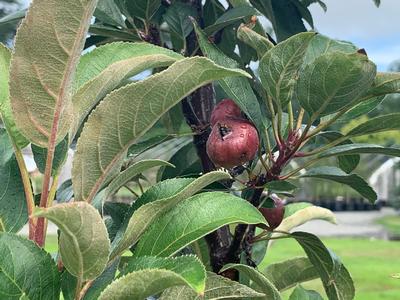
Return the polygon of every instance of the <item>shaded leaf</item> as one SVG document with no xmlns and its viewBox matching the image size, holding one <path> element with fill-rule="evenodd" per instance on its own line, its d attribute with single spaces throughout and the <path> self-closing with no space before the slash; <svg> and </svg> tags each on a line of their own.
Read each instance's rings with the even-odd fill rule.
<svg viewBox="0 0 400 300">
<path fill-rule="evenodd" d="M 296 284 L 312 280 L 318 278 L 319 274 L 316 269 L 307 257 L 297 257 L 280 262 L 271 264 L 265 269 L 264 273 L 267 278 L 274 284 L 279 291 L 283 291 L 288 289 L 296 285 Z"/>
<path fill-rule="evenodd" d="M 0 115 L 4 125 L 9 135 L 13 142 L 17 147 L 21 149 L 27 146 L 29 142 L 20 132 L 15 123 L 10 101 L 9 94 L 9 71 L 11 55 L 11 51 L 6 47 L 0 43 Z"/>
<path fill-rule="evenodd" d="M 206 0 L 206 1 L 203 7 L 203 11 L 204 25 L 208 26 L 215 23 L 216 20 L 224 13 L 225 9 L 222 4 L 221 5 L 219 1 L 211 0 Z"/>
<path fill-rule="evenodd" d="M 96 4 L 96 0 L 83 0 L 77 5 L 73 1 L 56 0 L 34 0 L 28 11 L 26 16 L 18 30 L 15 41 L 15 45 L 10 72 L 10 95 L 15 121 L 22 134 L 35 144 L 42 147 L 47 147 L 51 149 L 65 137 L 68 132 L 72 117 L 71 85 L 79 57 L 83 49 L 84 43 L 91 18 Z"/>
<path fill-rule="evenodd" d="M 286 106 L 292 98 L 295 81 L 307 50 L 309 43 L 316 34 L 312 32 L 308 32 L 306 33 L 300 33 L 277 45 L 266 53 L 261 59 L 259 69 L 261 82 L 268 95 L 279 105 L 282 107 Z"/>
<path fill-rule="evenodd" d="M 377 195 L 375 191 L 371 188 L 365 180 L 358 175 L 354 174 L 348 174 L 338 168 L 334 167 L 322 167 L 318 167 L 310 169 L 304 174 L 299 177 L 306 178 L 312 178 L 325 179 L 337 182 L 343 184 L 347 185 L 356 191 L 361 195 L 373 203 L 377 200 Z"/>
<path fill-rule="evenodd" d="M 157 220 L 143 235 L 135 249 L 134 256 L 141 256 L 149 255 L 162 256 L 170 256 L 194 241 L 224 225 L 235 223 L 256 224 L 261 223 L 266 224 L 265 219 L 257 209 L 246 201 L 242 199 L 232 195 L 220 192 L 210 192 L 196 195 L 184 200 L 160 217 Z"/>
<path fill-rule="evenodd" d="M 122 187 L 130 181 L 136 176 L 140 174 L 148 169 L 159 166 L 165 166 L 174 167 L 173 165 L 165 161 L 161 160 L 154 160 L 148 159 L 150 160 L 142 160 L 133 164 L 128 167 L 112 180 L 109 184 L 106 189 L 105 198 L 106 199 L 113 195 Z"/>
<path fill-rule="evenodd" d="M 58 203 L 69 202 L 73 197 L 72 180 L 70 179 L 68 179 L 61 184 L 57 190 L 56 194 L 55 199 Z"/>
<path fill-rule="evenodd" d="M 289 192 L 294 190 L 298 188 L 297 186 L 287 181 L 272 181 L 265 184 L 265 189 L 266 187 L 269 191 L 276 192 Z"/>
<path fill-rule="evenodd" d="M 304 289 L 301 285 L 298 285 L 293 291 L 289 298 L 289 300 L 323 300 L 323 299 L 319 293 L 313 290 L 308 290 Z"/>
<path fill-rule="evenodd" d="M 0 19 L 0 25 L 4 25 L 10 23 L 16 23 L 23 19 L 25 17 L 27 10 L 28 9 L 23 9 L 12 13 L 8 14 Z"/>
<path fill-rule="evenodd" d="M 86 124 L 78 142 L 73 164 L 72 176 L 74 187 L 74 192 L 76 199 L 91 202 L 103 184 L 119 169 L 128 149 L 132 145 L 170 108 L 197 88 L 212 81 L 231 76 L 248 75 L 244 71 L 224 68 L 216 65 L 204 57 L 193 57 L 176 62 L 166 70 L 140 82 L 129 84 L 115 91 L 107 96 L 90 116 Z"/>
<path fill-rule="evenodd" d="M 65 138 L 56 146 L 53 160 L 52 169 L 52 175 L 57 174 L 60 169 L 63 165 L 67 157 L 68 153 L 68 138 Z M 32 144 L 31 147 L 33 155 L 34 160 L 39 171 L 43 174 L 45 173 L 47 154 L 48 153 L 47 148 L 43 148 Z"/>
<path fill-rule="evenodd" d="M 123 228 L 126 228 L 121 237 L 115 241 L 111 257 L 114 257 L 120 254 L 126 249 L 137 242 L 142 234 L 149 231 L 149 227 L 155 220 L 175 206 L 213 182 L 230 178 L 229 174 L 222 172 L 210 172 L 195 180 L 190 178 L 184 179 L 179 179 L 171 180 L 172 185 L 161 185 L 147 193 L 147 192 L 132 205 L 133 209 L 129 211 L 125 219 Z"/>
<path fill-rule="evenodd" d="M 258 130 L 262 131 L 264 127 L 259 103 L 251 87 L 249 81 L 245 78 L 235 77 L 233 78 L 224 78 L 218 81 L 219 84 L 229 98 L 233 99 L 238 104 L 241 109 L 250 119 L 255 125 Z M 204 55 L 221 65 L 234 68 L 238 67 L 238 63 L 224 54 L 214 45 L 209 41 L 203 31 L 195 23 L 195 29 L 198 39 L 199 45 Z"/>
<path fill-rule="evenodd" d="M 146 21 L 149 21 L 157 11 L 161 4 L 161 0 L 137 0 L 133 1 L 129 0 L 123 0 L 128 10 L 131 15 L 142 19 Z"/>
<path fill-rule="evenodd" d="M 238 39 L 240 40 L 251 47 L 256 50 L 259 59 L 261 59 L 267 51 L 274 47 L 274 45 L 265 37 L 260 34 L 259 34 L 244 24 L 241 24 L 238 29 L 237 34 Z"/>
<path fill-rule="evenodd" d="M 252 6 L 246 5 L 242 5 L 244 6 L 239 6 L 231 8 L 222 14 L 215 22 L 215 23 L 205 28 L 204 31 L 207 35 L 211 35 L 220 30 L 230 25 L 234 24 L 238 21 L 245 18 L 250 16 L 259 14 L 256 9 L 255 10 Z"/>
<path fill-rule="evenodd" d="M 209 300 L 226 299 L 242 299 L 247 297 L 258 298 L 263 297 L 266 295 L 257 292 L 250 288 L 245 285 L 240 284 L 236 282 L 210 272 L 207 272 L 206 288 L 203 296 L 198 295 L 188 287 L 184 286 L 180 287 L 169 288 L 162 293 L 160 300 L 196 300 L 205 299 Z"/>
<path fill-rule="evenodd" d="M 269 279 L 265 277 L 262 273 L 255 269 L 249 266 L 241 264 L 227 264 L 222 268 L 220 272 L 230 269 L 235 269 L 239 271 L 239 272 L 243 274 L 251 280 L 257 288 L 255 289 L 265 294 L 265 299 L 271 300 L 278 299 L 278 300 L 282 299 L 278 290 Z"/>
<path fill-rule="evenodd" d="M 13 232 L 17 232 L 28 222 L 28 212 L 24 189 L 22 180 L 18 164 L 14 154 L 13 153 L 13 149 L 10 140 L 6 131 L 0 128 L 0 231 Z"/>
<path fill-rule="evenodd" d="M 0 298 L 3 299 L 17 300 L 22 299 L 58 299 L 60 291 L 59 274 L 56 265 L 51 256 L 31 241 L 13 234 L 5 233 L 0 233 L 0 291 Z"/>
<path fill-rule="evenodd" d="M 306 111 L 311 116 L 327 115 L 338 111 L 347 106 L 368 90 L 374 79 L 376 71 L 376 67 L 365 55 L 357 53 L 351 54 L 347 54 L 340 52 L 334 52 L 321 55 L 303 69 L 299 74 L 299 79 L 296 86 L 296 95 L 301 105 Z"/>
<path fill-rule="evenodd" d="M 115 39 L 125 41 L 129 41 L 136 42 L 141 41 L 140 37 L 138 36 L 136 32 L 128 31 L 124 29 L 119 29 L 113 26 L 110 26 L 98 24 L 92 24 L 89 28 L 89 32 L 91 35 L 91 37 L 102 37 Z M 100 43 L 104 41 L 102 40 L 101 39 Z"/>
<path fill-rule="evenodd" d="M 120 10 L 117 5 L 116 5 L 114 0 L 98 0 L 98 1 L 94 14 L 94 16 L 103 22 L 108 24 L 117 26 L 126 27 Z"/>
<path fill-rule="evenodd" d="M 335 254 L 326 248 L 319 238 L 309 233 L 303 232 L 296 232 L 291 234 L 303 248 L 311 262 L 318 272 L 323 283 L 327 295 L 330 300 L 350 300 L 354 298 L 355 291 L 352 279 L 348 271 Z"/>
<path fill-rule="evenodd" d="M 110 245 L 106 228 L 98 211 L 92 206 L 84 202 L 72 202 L 74 203 L 61 204 L 48 208 L 37 208 L 34 214 L 35 217 L 45 217 L 57 225 L 61 232 L 59 239 L 59 247 L 62 260 L 64 265 L 69 272 L 75 276 L 84 280 L 94 279 L 102 273 L 106 266 L 108 260 Z"/>
<path fill-rule="evenodd" d="M 322 158 L 340 155 L 363 154 L 371 153 L 374 154 L 379 154 L 400 157 L 400 148 L 394 148 L 384 147 L 379 145 L 369 144 L 355 143 L 353 144 L 349 144 L 337 146 L 331 148 L 325 151 L 321 152 L 317 157 Z"/>
</svg>

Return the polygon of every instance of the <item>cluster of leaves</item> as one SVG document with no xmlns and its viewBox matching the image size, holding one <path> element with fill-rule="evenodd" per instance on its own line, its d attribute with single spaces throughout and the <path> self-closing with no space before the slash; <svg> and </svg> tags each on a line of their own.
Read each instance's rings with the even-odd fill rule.
<svg viewBox="0 0 400 300">
<path fill-rule="evenodd" d="M 0 131 L 0 189 L 0 296 L 9 298 L 58 299 L 61 290 L 65 299 L 142 299 L 157 294 L 162 299 L 191 299 L 250 298 L 281 299 L 280 292 L 295 286 L 291 299 L 321 299 L 320 294 L 303 289 L 299 283 L 321 277 L 328 299 L 353 299 L 354 287 L 348 271 L 336 256 L 315 235 L 291 230 L 311 219 L 321 219 L 335 223 L 334 215 L 328 210 L 302 203 L 286 206 L 284 219 L 275 232 L 263 231 L 253 239 L 252 261 L 257 265 L 265 256 L 269 239 L 294 238 L 304 249 L 306 256 L 271 265 L 263 272 L 242 263 L 227 264 L 221 271 L 236 270 L 244 277 L 240 283 L 210 272 L 209 258 L 204 236 L 223 226 L 231 224 L 268 224 L 255 205 L 246 200 L 248 191 L 264 189 L 269 193 L 286 194 L 297 187 L 290 182 L 302 170 L 327 157 L 338 157 L 338 167 L 327 166 L 309 169 L 298 177 L 327 179 L 348 185 L 370 201 L 376 201 L 376 194 L 360 176 L 351 173 L 358 164 L 360 154 L 371 153 L 400 156 L 400 149 L 353 143 L 350 138 L 400 128 L 400 114 L 385 115 L 370 119 L 345 133 L 328 131 L 333 122 L 348 120 L 367 112 L 377 105 L 383 96 L 400 91 L 400 75 L 396 73 L 377 73 L 374 65 L 363 52 L 350 43 L 336 41 L 311 32 L 292 34 L 305 30 L 302 18 L 313 25 L 306 7 L 314 1 L 288 1 L 289 5 L 283 7 L 276 1 L 233 1 L 227 10 L 217 1 L 205 1 L 202 27 L 187 18 L 188 13 L 196 18 L 199 11 L 180 1 L 100 1 L 97 5 L 95 0 L 34 0 L 17 33 L 14 52 L 0 45 L 0 110 L 5 130 Z M 199 176 L 192 143 L 180 149 L 169 162 L 155 159 L 137 160 L 138 155 L 162 143 L 168 143 L 174 136 L 154 131 L 160 118 L 196 89 L 211 83 L 234 100 L 257 128 L 262 139 L 261 155 L 247 167 L 252 175 L 260 164 L 263 170 L 242 193 L 242 198 L 226 192 L 208 190 L 217 182 L 225 182 L 232 179 L 228 172 L 216 171 Z M 158 182 L 139 195 L 129 204 L 109 202 L 113 195 L 133 181 L 137 181 L 145 170 L 159 166 Z M 39 168 L 44 175 L 42 194 L 34 195 L 21 151 L 30 144 Z M 45 243 L 46 218 L 59 227 L 59 248 L 54 259 L 41 248 Z M 69 147 L 75 149 L 71 181 L 63 183 L 57 192 L 58 177 Z M 273 45 L 258 21 L 250 17 L 260 12 L 271 20 L 280 43 Z M 294 29 L 283 21 L 287 14 L 296 14 L 302 25 Z M 149 69 L 153 70 L 152 76 L 137 82 L 128 81 L 131 77 Z M 204 56 L 185 57 L 196 52 L 188 35 L 193 35 Z M 15 234 L 29 221 L 29 241 Z M 258 71 L 242 70 L 250 60 L 259 61 Z M 81 56 L 84 45 L 107 43 Z M 126 41 L 143 40 L 172 47 L 175 51 L 147 43 Z M 289 161 L 299 160 L 299 168 L 291 169 Z M 51 205 L 55 196 L 61 203 Z M 90 22 L 94 13 L 97 22 Z M 211 35 L 217 44 L 210 42 Z M 239 55 L 234 50 L 238 44 Z"/>
</svg>

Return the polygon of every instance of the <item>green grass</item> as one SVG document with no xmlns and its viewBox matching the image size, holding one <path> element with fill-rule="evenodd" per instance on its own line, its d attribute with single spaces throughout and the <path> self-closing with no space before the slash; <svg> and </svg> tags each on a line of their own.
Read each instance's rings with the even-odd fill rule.
<svg viewBox="0 0 400 300">
<path fill-rule="evenodd" d="M 355 299 L 362 300 L 389 300 L 400 299 L 400 279 L 396 279 L 391 276 L 400 273 L 400 242 L 362 239 L 336 239 L 330 238 L 322 240 L 326 246 L 335 252 L 341 259 L 351 274 L 356 288 L 356 295 Z M 260 266 L 261 271 L 270 263 L 276 262 L 297 256 L 303 256 L 304 254 L 301 247 L 293 240 L 286 239 L 276 241 L 271 247 L 267 256 Z M 320 280 L 316 280 L 303 284 L 307 288 L 317 290 L 325 299 L 326 297 Z M 284 294 L 286 300 L 292 291 L 287 291 Z"/>
<path fill-rule="evenodd" d="M 389 231 L 391 235 L 399 236 L 400 238 L 400 216 L 387 216 L 377 220 L 377 223 L 380 224 L 385 227 L 385 229 Z"/>
<path fill-rule="evenodd" d="M 400 279 L 394 279 L 391 275 L 400 274 L 400 242 L 362 239 L 330 239 L 322 239 L 326 246 L 335 252 L 341 259 L 351 274 L 355 283 L 356 291 L 356 300 L 389 300 L 400 299 Z M 258 269 L 263 270 L 270 263 L 276 262 L 297 256 L 305 255 L 301 248 L 293 239 L 276 240 L 272 245 L 265 260 L 264 260 Z M 326 299 L 321 282 L 318 279 L 304 284 L 305 288 L 317 290 Z M 57 240 L 55 236 L 47 236 L 46 250 L 52 253 L 57 251 Z M 284 299 L 288 299 L 291 290 L 284 292 Z"/>
</svg>

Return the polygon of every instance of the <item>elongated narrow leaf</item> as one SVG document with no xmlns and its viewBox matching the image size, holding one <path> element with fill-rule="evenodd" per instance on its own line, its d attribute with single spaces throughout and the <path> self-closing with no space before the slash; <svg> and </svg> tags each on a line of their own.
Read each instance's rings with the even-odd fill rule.
<svg viewBox="0 0 400 300">
<path fill-rule="evenodd" d="M 235 223 L 256 224 L 261 223 L 266 224 L 266 221 L 256 208 L 242 199 L 235 196 L 220 192 L 210 192 L 193 196 L 183 201 L 161 216 L 157 220 L 144 234 L 140 240 L 133 255 L 138 256 L 152 255 L 159 256 L 168 256 L 172 255 L 187 245 L 209 233 L 224 225 Z"/>
<path fill-rule="evenodd" d="M 400 113 L 393 113 L 390 114 L 379 116 L 371 119 L 357 126 L 349 131 L 346 135 L 351 136 L 356 136 L 372 134 L 386 131 L 395 130 L 400 130 Z"/>
<path fill-rule="evenodd" d="M 301 105 L 309 115 L 315 114 L 315 116 L 331 114 L 347 106 L 365 93 L 369 89 L 373 82 L 376 72 L 376 66 L 364 55 L 359 53 L 347 54 L 340 52 L 334 52 L 322 55 L 306 66 L 299 74 L 299 79 L 296 86 L 296 95 Z"/>
<path fill-rule="evenodd" d="M 319 293 L 313 290 L 308 290 L 304 289 L 301 285 L 298 285 L 293 291 L 289 298 L 289 300 L 323 300 L 323 299 Z"/>
<path fill-rule="evenodd" d="M 146 257 L 133 258 L 129 260 L 127 265 L 124 267 L 122 275 L 126 275 L 132 272 L 149 269 L 160 269 L 169 270 L 181 275 L 184 280 L 188 286 L 192 288 L 195 292 L 199 294 L 203 293 L 205 289 L 206 273 L 205 268 L 196 256 L 180 256 L 173 258 L 163 258 L 146 256 Z"/>
<path fill-rule="evenodd" d="M 319 274 L 316 269 L 307 257 L 297 257 L 291 259 L 276 263 L 268 265 L 264 272 L 265 276 L 274 284 L 279 291 L 283 291 L 288 289 L 296 285 L 296 284 L 312 280 L 318 278 Z"/>
<path fill-rule="evenodd" d="M 365 180 L 358 175 L 354 174 L 348 174 L 338 168 L 334 167 L 317 167 L 309 170 L 304 174 L 300 176 L 306 178 L 312 178 L 325 179 L 333 181 L 347 185 L 356 191 L 361 195 L 367 199 L 373 204 L 377 199 L 377 195 L 375 191 L 371 188 Z"/>
<path fill-rule="evenodd" d="M 247 26 L 243 24 L 241 24 L 238 29 L 237 33 L 237 37 L 246 44 L 255 49 L 258 55 L 259 59 L 261 59 L 267 51 L 268 51 L 275 46 L 268 40 L 268 39 L 254 31 L 250 28 Z"/>
<path fill-rule="evenodd" d="M 317 270 L 322 281 L 327 295 L 330 300 L 353 300 L 355 292 L 353 282 L 349 273 L 345 267 L 334 253 L 327 249 L 323 243 L 314 235 L 304 232 L 296 232 L 291 234 L 303 248 L 311 262 Z"/>
<path fill-rule="evenodd" d="M 204 30 L 207 35 L 211 35 L 216 32 L 230 25 L 235 23 L 240 20 L 246 17 L 259 14 L 256 9 L 249 5 L 244 5 L 242 6 L 234 7 L 228 10 L 217 19 L 213 25 L 211 25 L 204 29 Z"/>
<path fill-rule="evenodd" d="M 59 274 L 56 265 L 51 256 L 31 241 L 19 236 L 12 234 L 0 232 L 0 298 L 13 300 L 26 299 L 58 299 L 60 291 L 60 283 Z"/>
<path fill-rule="evenodd" d="M 29 144 L 29 142 L 20 132 L 15 123 L 13 114 L 12 112 L 9 94 L 9 68 L 10 64 L 11 54 L 10 50 L 0 43 L 0 116 L 7 131 L 14 144 L 19 148 L 23 148 Z"/>
<path fill-rule="evenodd" d="M 232 281 L 224 277 L 215 274 L 210 272 L 207 272 L 206 288 L 203 296 L 199 296 L 192 290 L 186 286 L 169 288 L 162 293 L 160 300 L 197 300 L 204 299 L 208 300 L 229 299 L 243 299 L 248 297 L 251 298 L 260 298 L 265 297 L 265 295 L 235 281 Z"/>
<path fill-rule="evenodd" d="M 324 220 L 333 224 L 336 224 L 336 218 L 332 211 L 321 207 L 315 206 L 309 206 L 304 208 L 297 211 L 291 215 L 285 218 L 277 229 L 279 231 L 285 231 L 287 232 L 309 221 L 318 219 L 320 220 Z"/>
<path fill-rule="evenodd" d="M 59 240 L 60 252 L 63 263 L 69 272 L 75 276 L 84 280 L 88 280 L 93 279 L 100 275 L 105 268 L 108 261 L 110 245 L 106 228 L 98 211 L 92 206 L 84 202 L 73 202 L 75 203 L 62 204 L 44 209 L 38 208 L 34 214 L 37 217 L 45 217 L 57 225 L 61 232 Z"/>
<path fill-rule="evenodd" d="M 385 97 L 386 96 L 377 96 L 379 97 L 374 97 L 367 100 L 364 100 L 355 106 L 340 117 L 335 123 L 337 124 L 341 123 L 341 124 L 350 122 L 351 120 L 355 119 L 360 116 L 364 115 L 370 112 L 376 108 L 380 104 L 381 104 Z"/>
<path fill-rule="evenodd" d="M 1 26 L 8 23 L 16 23 L 23 19 L 25 16 L 27 9 L 22 9 L 15 12 L 8 14 L 0 19 L 0 26 Z"/>
<path fill-rule="evenodd" d="M 111 181 L 107 188 L 105 199 L 116 193 L 119 189 L 131 180 L 132 178 L 148 169 L 159 166 L 165 166 L 174 167 L 173 165 L 165 161 L 161 160 L 143 160 L 133 164 L 123 171 L 116 177 Z"/>
<path fill-rule="evenodd" d="M 229 269 L 235 269 L 242 273 L 252 281 L 257 288 L 255 289 L 265 294 L 265 300 L 278 300 L 282 299 L 278 290 L 271 281 L 267 278 L 259 271 L 249 266 L 241 264 L 228 264 L 221 269 L 221 273 L 222 272 Z"/>
<path fill-rule="evenodd" d="M 307 48 L 315 33 L 309 32 L 305 33 L 300 33 L 280 43 L 265 54 L 261 60 L 259 69 L 261 81 L 269 96 L 279 105 L 283 107 L 292 99 L 295 79 L 302 64 L 306 53 Z"/>
<path fill-rule="evenodd" d="M 10 79 L 10 89 L 11 101 L 16 123 L 21 132 L 33 143 L 42 147 L 48 147 L 49 142 L 53 143 L 53 146 L 62 140 L 68 132 L 72 117 L 71 85 L 79 57 L 82 50 L 91 18 L 96 5 L 97 0 L 84 0 L 80 2 L 59 0 L 34 0 L 18 31 L 15 42 L 15 47 L 11 64 Z"/>
<path fill-rule="evenodd" d="M 13 232 L 17 232 L 27 223 L 28 219 L 27 203 L 26 202 L 23 184 L 17 161 L 13 152 L 13 148 L 6 130 L 0 128 L 0 231 Z"/>
<path fill-rule="evenodd" d="M 176 62 L 166 70 L 138 83 L 129 84 L 108 95 L 90 116 L 78 142 L 73 165 L 73 176 L 74 192 L 76 199 L 90 201 L 94 198 L 101 186 L 109 177 L 114 172 L 120 168 L 121 162 L 128 149 L 139 138 L 169 109 L 194 90 L 207 83 L 226 77 L 244 75 L 248 74 L 240 70 L 228 69 L 216 65 L 208 59 L 201 57 L 193 57 Z"/>
<path fill-rule="evenodd" d="M 385 73 L 383 72 L 378 72 L 370 89 L 363 95 L 362 99 L 367 99 L 372 97 L 381 96 L 388 94 L 395 93 L 399 93 L 400 91 L 400 73 L 398 72 Z"/>
<path fill-rule="evenodd" d="M 146 194 L 146 193 L 133 204 L 134 212 L 132 216 L 128 219 L 128 223 L 122 237 L 112 252 L 112 257 L 116 256 L 132 245 L 136 243 L 141 235 L 148 230 L 149 225 L 161 215 L 199 191 L 208 185 L 219 180 L 226 180 L 230 178 L 229 174 L 222 172 L 210 172 L 195 180 L 188 178 L 179 180 L 182 184 L 174 184 L 174 180 L 172 180 L 172 186 L 170 187 L 155 189 Z"/>
<path fill-rule="evenodd" d="M 172 51 L 146 43 L 115 42 L 99 47 L 84 55 L 79 62 L 76 75 L 74 82 L 74 89 L 75 93 L 73 98 L 74 121 L 70 133 L 70 140 L 72 140 L 84 120 L 95 106 L 111 91 L 120 85 L 126 79 L 148 69 L 159 67 L 165 67 L 183 58 L 182 56 Z"/>
<path fill-rule="evenodd" d="M 334 156 L 341 155 L 364 154 L 379 154 L 391 156 L 395 156 L 400 157 L 400 148 L 394 148 L 384 147 L 379 145 L 369 144 L 361 144 L 355 143 L 353 144 L 349 144 L 337 146 L 331 148 L 319 154 L 318 157 L 321 158 Z"/>
<path fill-rule="evenodd" d="M 265 184 L 265 186 L 269 191 L 278 192 L 289 192 L 294 190 L 298 188 L 297 186 L 287 181 L 272 181 Z"/>
<path fill-rule="evenodd" d="M 233 78 L 224 78 L 218 82 L 225 93 L 239 105 L 241 109 L 250 119 L 256 126 L 258 130 L 262 131 L 264 127 L 263 118 L 262 118 L 260 106 L 247 78 L 235 77 Z M 238 64 L 236 61 L 228 57 L 213 44 L 208 39 L 202 30 L 195 24 L 195 29 L 198 39 L 199 45 L 204 55 L 220 65 L 231 68 L 237 68 Z"/>
<path fill-rule="evenodd" d="M 329 53 L 335 52 L 350 53 L 355 53 L 358 49 L 356 46 L 349 42 L 336 40 L 330 38 L 321 34 L 317 34 L 311 41 L 309 45 L 305 56 L 304 63 L 306 65 L 312 63 L 315 59 L 324 54 Z"/>
<path fill-rule="evenodd" d="M 133 1 L 127 0 L 123 0 L 124 3 L 127 7 L 131 15 L 142 19 L 148 22 L 159 8 L 161 4 L 161 0 L 137 0 Z"/>
</svg>

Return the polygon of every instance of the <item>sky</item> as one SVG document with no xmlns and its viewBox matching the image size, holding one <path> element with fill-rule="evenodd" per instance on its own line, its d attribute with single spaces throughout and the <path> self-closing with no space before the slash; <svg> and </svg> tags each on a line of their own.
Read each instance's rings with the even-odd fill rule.
<svg viewBox="0 0 400 300">
<path fill-rule="evenodd" d="M 310 9 L 313 16 L 315 29 L 319 32 L 333 38 L 350 41 L 361 48 L 365 48 L 371 60 L 377 64 L 379 71 L 387 71 L 389 65 L 394 61 L 400 59 L 400 0 L 381 0 L 381 4 L 379 8 L 376 7 L 372 0 L 324 0 L 328 8 L 326 14 L 319 5 L 315 4 L 311 5 Z"/>
</svg>

